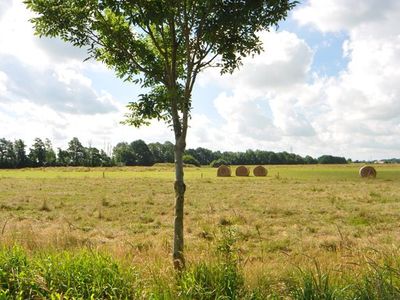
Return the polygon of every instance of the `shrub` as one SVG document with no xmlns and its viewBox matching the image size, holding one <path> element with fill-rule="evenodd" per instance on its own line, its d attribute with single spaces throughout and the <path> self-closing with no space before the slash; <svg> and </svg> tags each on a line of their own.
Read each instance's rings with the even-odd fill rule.
<svg viewBox="0 0 400 300">
<path fill-rule="evenodd" d="M 329 155 L 324 155 L 322 156 L 321 156 L 317 159 L 319 164 L 346 164 L 348 163 L 345 157 L 340 157 Z"/>
<path fill-rule="evenodd" d="M 239 265 L 239 258 L 237 254 L 237 249 L 235 248 L 236 238 L 235 232 L 230 228 L 222 229 L 222 237 L 217 248 L 217 262 L 203 262 L 195 265 L 190 269 L 183 273 L 178 279 L 178 284 L 180 296 L 185 299 L 200 299 L 205 300 L 210 299 L 242 299 L 246 298 L 247 292 L 244 285 L 244 278 Z"/>
<path fill-rule="evenodd" d="M 223 159 L 216 159 L 218 160 L 213 160 L 210 164 L 211 167 L 216 168 L 220 167 L 222 165 L 229 165 L 227 161 Z"/>
<path fill-rule="evenodd" d="M 191 155 L 187 154 L 186 154 L 184 155 L 183 156 L 183 163 L 186 164 L 194 165 L 198 167 L 200 167 L 200 164 L 198 160 Z"/>
<path fill-rule="evenodd" d="M 3 248 L 0 252 L 0 299 L 29 299 L 42 296 L 40 286 L 33 281 L 34 273 L 24 252 L 18 247 L 14 247 L 12 248 Z"/>
<path fill-rule="evenodd" d="M 400 299 L 400 260 L 397 255 L 393 257 L 387 256 L 383 263 L 371 260 L 367 262 L 370 270 L 367 274 L 364 274 L 363 279 L 358 282 L 355 287 L 355 292 L 354 299 L 363 299 L 367 300 L 372 299 Z"/>
<path fill-rule="evenodd" d="M 302 282 L 297 284 L 289 287 L 291 299 L 306 300 L 321 299 L 325 300 L 346 299 L 344 294 L 345 288 L 340 288 L 333 285 L 330 281 L 328 274 L 315 273 L 310 271 L 309 273 L 302 273 Z"/>
<path fill-rule="evenodd" d="M 189 270 L 183 273 L 178 282 L 180 296 L 186 299 L 242 299 L 240 296 L 242 292 L 244 283 L 242 275 L 235 264 L 219 262 L 220 263 L 200 263 L 194 266 Z"/>
<path fill-rule="evenodd" d="M 114 261 L 109 257 L 94 253 L 82 252 L 75 255 L 66 252 L 53 256 L 49 256 L 39 262 L 39 273 L 41 273 L 47 290 L 53 293 L 60 293 L 66 297 L 71 298 L 96 299 L 126 299 L 130 299 L 134 298 L 134 284 L 136 281 L 135 272 L 128 272 L 128 270 L 124 270 Z"/>
<path fill-rule="evenodd" d="M 131 270 L 122 269 L 118 264 L 109 257 L 90 252 L 83 251 L 77 254 L 73 254 L 65 252 L 60 254 L 28 258 L 25 253 L 21 248 L 16 247 L 8 249 L 0 249 L 0 299 L 121 299 L 134 299 L 137 293 L 134 285 L 137 281 L 136 273 Z"/>
</svg>

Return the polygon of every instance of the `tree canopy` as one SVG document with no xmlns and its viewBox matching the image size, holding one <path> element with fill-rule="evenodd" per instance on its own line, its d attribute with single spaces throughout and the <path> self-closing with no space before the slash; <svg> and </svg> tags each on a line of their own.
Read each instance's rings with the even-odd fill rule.
<svg viewBox="0 0 400 300">
<path fill-rule="evenodd" d="M 50 0 L 25 0 L 28 7 L 40 16 L 32 19 L 36 32 L 40 36 L 58 37 L 79 47 L 85 47 L 88 51 L 88 58 L 93 58 L 102 62 L 116 71 L 117 76 L 125 80 L 139 83 L 150 91 L 129 105 L 132 112 L 128 116 L 128 123 L 137 126 L 142 125 L 155 118 L 173 123 L 176 130 L 184 131 L 191 103 L 191 93 L 198 73 L 209 66 L 220 66 L 222 72 L 233 72 L 242 62 L 243 57 L 260 52 L 263 48 L 257 33 L 277 24 L 297 2 L 288 0 L 204 0 L 200 1 L 186 0 L 147 0 L 131 1 L 109 0 L 66 0 L 62 1 Z M 182 119 L 178 118 L 181 112 Z"/>
</svg>

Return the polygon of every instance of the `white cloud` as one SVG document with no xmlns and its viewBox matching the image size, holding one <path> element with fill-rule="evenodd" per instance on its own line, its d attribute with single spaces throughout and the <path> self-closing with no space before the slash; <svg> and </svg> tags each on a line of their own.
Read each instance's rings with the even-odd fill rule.
<svg viewBox="0 0 400 300">
<path fill-rule="evenodd" d="M 34 17 L 33 13 L 27 10 L 23 1 L 17 0 L 10 0 L 1 5 L 9 9 L 3 11 L 3 18 L 0 14 L 0 54 L 11 55 L 17 57 L 25 64 L 33 66 L 38 69 L 41 68 L 47 68 L 55 64 L 62 63 L 73 63 L 82 62 L 87 56 L 85 50 L 74 47 L 58 39 L 44 38 L 40 38 L 34 35 L 33 25 L 29 20 Z M 2 7 L 0 5 L 0 12 Z"/>
<path fill-rule="evenodd" d="M 288 144 L 287 137 L 298 137 L 311 136 L 315 134 L 313 127 L 308 118 L 308 113 L 303 109 L 315 103 L 314 97 L 310 97 L 310 91 L 320 89 L 307 85 L 310 75 L 310 66 L 312 62 L 313 52 L 303 39 L 298 38 L 295 34 L 284 31 L 282 32 L 266 32 L 261 35 L 265 51 L 261 55 L 245 59 L 244 64 L 237 72 L 232 75 L 220 76 L 215 69 L 204 73 L 200 78 L 200 84 L 204 86 L 217 82 L 223 89 L 231 89 L 230 93 L 223 92 L 214 101 L 215 107 L 224 122 L 219 128 L 220 136 L 206 144 L 214 148 L 215 142 L 223 149 L 232 149 L 241 150 L 251 148 L 260 148 L 267 147 L 276 149 L 278 145 Z"/>
<path fill-rule="evenodd" d="M 400 156 L 398 149 L 398 141 L 400 122 L 400 72 L 400 3 L 396 1 L 383 1 L 373 0 L 363 1 L 353 0 L 317 1 L 311 0 L 294 14 L 300 24 L 308 24 L 323 32 L 336 31 L 342 30 L 347 32 L 348 38 L 343 45 L 343 52 L 349 62 L 346 68 L 336 77 L 326 82 L 324 91 L 328 108 L 322 120 L 316 119 L 320 129 L 330 133 L 329 137 L 335 142 L 339 143 L 350 153 L 355 156 L 374 156 L 380 153 L 388 153 L 392 156 Z"/>
<path fill-rule="evenodd" d="M 91 81 L 87 78 L 75 70 L 67 68 L 44 68 L 38 69 L 32 66 L 23 64 L 19 61 L 11 56 L 4 56 L 0 55 L 0 70 L 7 75 L 7 84 L 6 88 L 10 91 L 11 96 L 0 101 L 18 101 L 25 100 L 50 107 L 59 112 L 64 112 L 76 114 L 90 114 L 111 112 L 117 110 L 117 102 L 113 100 L 111 95 L 95 91 L 91 86 Z"/>
<path fill-rule="evenodd" d="M 83 64 L 81 60 L 85 57 L 82 49 L 77 49 L 56 39 L 41 39 L 35 36 L 29 19 L 33 17 L 32 13 L 28 11 L 21 0 L 7 1 L 7 10 L 0 22 L 0 71 L 7 80 L 0 78 L 0 92 L 2 96 L 0 102 L 11 101 L 28 101 L 51 108 L 58 112 L 63 112 L 75 114 L 83 114 L 106 113 L 118 110 L 118 104 L 109 93 L 95 90 L 90 79 L 83 74 L 84 69 L 93 68 L 94 64 Z"/>
<path fill-rule="evenodd" d="M 29 143 L 35 137 L 48 137 L 54 140 L 54 145 L 64 147 L 67 141 L 75 135 L 86 142 L 90 140 L 95 141 L 96 145 L 103 147 L 104 141 L 116 144 L 118 138 L 134 139 L 135 135 L 142 136 L 137 130 L 128 129 L 119 124 L 123 117 L 124 106 L 115 99 L 109 91 L 95 89 L 92 79 L 83 74 L 86 71 L 104 74 L 105 67 L 93 62 L 81 62 L 86 57 L 84 49 L 77 49 L 57 39 L 38 38 L 34 36 L 32 25 L 28 20 L 33 16 L 20 0 L 1 2 L 0 29 L 0 117 L 3 129 L 1 135 L 10 139 L 21 138 Z M 150 131 L 145 129 L 140 132 L 147 133 Z M 153 129 L 162 132 L 159 128 Z"/>
<path fill-rule="evenodd" d="M 148 141 L 155 141 L 172 140 L 173 136 L 170 128 L 167 128 L 163 123 L 153 122 L 150 126 L 139 129 L 120 124 L 125 111 L 103 114 L 81 115 L 58 112 L 51 108 L 24 100 L 24 101 L 5 103 L 0 103 L 0 118 L 2 121 L 2 127 L 7 129 L 5 133 L 3 131 L 2 137 L 12 140 L 19 138 L 23 139 L 28 145 L 32 142 L 35 137 L 39 137 L 43 139 L 50 138 L 54 147 L 66 148 L 68 141 L 77 136 L 83 144 L 87 146 L 90 144 L 93 146 L 104 149 L 109 144 L 113 146 L 122 141 L 126 141 L 130 142 L 137 139 L 142 139 Z"/>
<path fill-rule="evenodd" d="M 285 88 L 289 85 L 293 85 L 297 83 L 301 83 L 305 81 L 311 64 L 313 55 L 312 51 L 305 41 L 298 38 L 295 34 L 284 31 L 279 33 L 273 32 L 264 32 L 261 37 L 264 46 L 265 52 L 253 59 L 247 59 L 244 66 L 233 76 L 236 81 L 245 81 L 249 87 L 261 89 L 270 89 Z"/>
<path fill-rule="evenodd" d="M 1 71 L 0 72 L 0 96 L 3 97 L 4 97 L 7 91 L 7 82 L 8 78 L 7 74 Z"/>
<path fill-rule="evenodd" d="M 298 20 L 301 25 L 311 25 L 323 32 L 347 30 L 358 28 L 366 23 L 374 22 L 379 23 L 386 18 L 386 15 L 397 8 L 398 10 L 398 0 L 387 0 L 383 1 L 379 0 L 323 0 L 309 0 L 306 5 L 294 11 L 294 18 Z"/>
<path fill-rule="evenodd" d="M 0 3 L 0 21 L 2 17 L 10 7 L 12 3 L 11 0 L 2 0 Z"/>
<path fill-rule="evenodd" d="M 398 137 L 400 133 L 400 37 L 400 2 L 371 0 L 363 1 L 334 0 L 321 1 L 311 0 L 294 13 L 295 18 L 303 25 L 310 25 L 324 33 L 332 31 L 344 31 L 348 37 L 343 46 L 343 54 L 348 62 L 345 68 L 334 77 L 322 77 L 312 73 L 311 66 L 315 49 L 310 49 L 306 42 L 292 33 L 283 32 L 263 34 L 266 52 L 252 60 L 246 59 L 244 66 L 233 76 L 225 76 L 218 81 L 224 89 L 231 88 L 233 96 L 229 97 L 223 94 L 215 100 L 217 109 L 226 123 L 220 127 L 222 137 L 232 133 L 233 127 L 238 137 L 246 138 L 251 137 L 257 141 L 256 148 L 268 147 L 272 145 L 273 149 L 285 148 L 285 150 L 292 148 L 303 154 L 319 155 L 325 153 L 369 159 L 387 156 L 400 156 Z M 257 129 L 262 130 L 262 125 L 256 125 L 252 115 L 265 114 L 258 106 L 261 101 L 269 107 L 268 120 L 259 123 L 272 124 L 275 130 L 267 129 L 256 137 Z M 218 73 L 214 71 L 203 75 L 200 79 L 202 85 L 210 84 L 220 79 Z M 240 118 L 240 111 L 249 112 L 247 117 Z M 246 123 L 255 125 L 249 127 Z"/>
<path fill-rule="evenodd" d="M 214 82 L 217 82 L 224 87 L 242 87 L 258 91 L 256 92 L 280 89 L 284 89 L 297 83 L 302 83 L 307 80 L 308 73 L 312 62 L 313 52 L 306 42 L 294 34 L 286 31 L 278 32 L 270 31 L 272 32 L 264 32 L 259 36 L 264 45 L 264 51 L 259 55 L 244 59 L 243 64 L 233 75 L 228 75 L 221 77 L 218 69 L 212 69 L 207 71 L 200 75 L 199 84 L 204 86 Z"/>
<path fill-rule="evenodd" d="M 34 37 L 32 27 L 28 20 L 32 15 L 26 9 L 22 1 L 14 0 L 9 8 L 0 20 L 0 54 L 11 55 L 17 57 L 25 63 L 33 65 L 39 68 L 40 67 L 49 63 L 48 57 L 39 48 L 35 46 L 34 42 L 37 37 Z"/>
<path fill-rule="evenodd" d="M 233 95 L 229 96 L 227 94 L 223 93 L 218 96 L 215 101 L 215 105 L 218 112 L 223 118 L 225 120 L 224 129 L 225 132 L 229 132 L 229 139 L 239 135 L 239 138 L 246 137 L 254 139 L 261 139 L 276 140 L 279 135 L 279 129 L 274 126 L 271 116 L 269 114 L 269 106 L 268 101 L 250 95 L 243 90 L 235 90 Z M 239 139 L 237 138 L 232 142 L 236 143 Z"/>
</svg>

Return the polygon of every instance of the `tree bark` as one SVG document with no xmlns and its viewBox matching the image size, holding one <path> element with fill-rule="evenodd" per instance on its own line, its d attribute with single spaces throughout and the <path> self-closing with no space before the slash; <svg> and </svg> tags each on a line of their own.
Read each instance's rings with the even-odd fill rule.
<svg viewBox="0 0 400 300">
<path fill-rule="evenodd" d="M 183 139 L 185 137 L 176 138 L 175 149 L 175 182 L 174 186 L 175 192 L 175 210 L 174 233 L 173 260 L 174 266 L 176 270 L 182 270 L 185 268 L 184 249 L 184 228 L 183 224 L 184 210 L 184 196 L 186 188 L 184 181 L 183 160 L 183 154 L 185 150 L 186 145 Z"/>
</svg>

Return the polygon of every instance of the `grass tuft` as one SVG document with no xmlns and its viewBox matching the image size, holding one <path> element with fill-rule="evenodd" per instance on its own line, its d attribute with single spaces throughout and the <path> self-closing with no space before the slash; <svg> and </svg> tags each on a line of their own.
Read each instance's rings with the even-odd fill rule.
<svg viewBox="0 0 400 300">
<path fill-rule="evenodd" d="M 48 204 L 46 199 L 44 199 L 42 204 L 40 208 L 38 209 L 41 211 L 50 212 L 51 210 L 51 209 Z"/>
</svg>

